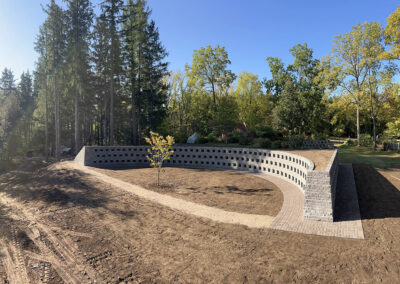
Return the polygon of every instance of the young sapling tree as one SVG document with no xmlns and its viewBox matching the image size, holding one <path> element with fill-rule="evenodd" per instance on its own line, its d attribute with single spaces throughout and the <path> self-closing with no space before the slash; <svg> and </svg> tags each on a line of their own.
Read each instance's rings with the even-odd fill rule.
<svg viewBox="0 0 400 284">
<path fill-rule="evenodd" d="M 157 183 L 160 187 L 160 173 L 162 169 L 162 165 L 165 160 L 169 160 L 171 155 L 175 152 L 172 149 L 174 143 L 174 139 L 172 136 L 168 136 L 165 138 L 157 133 L 150 131 L 150 138 L 145 138 L 147 143 L 150 144 L 151 148 L 147 149 L 148 154 L 146 158 L 150 161 L 150 166 L 157 169 Z"/>
</svg>

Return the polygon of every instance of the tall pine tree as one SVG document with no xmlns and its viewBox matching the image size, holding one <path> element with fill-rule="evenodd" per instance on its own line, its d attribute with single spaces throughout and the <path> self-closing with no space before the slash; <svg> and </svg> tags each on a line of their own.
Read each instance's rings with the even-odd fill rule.
<svg viewBox="0 0 400 284">
<path fill-rule="evenodd" d="M 136 145 L 142 141 L 142 131 L 154 128 L 160 123 L 165 114 L 166 98 L 166 87 L 163 82 L 163 78 L 167 73 L 167 64 L 164 60 L 167 54 L 159 39 L 159 33 L 153 21 L 149 22 L 149 17 L 151 12 L 147 6 L 146 0 L 128 0 L 123 15 L 123 33 L 125 62 L 127 73 L 126 75 L 128 88 L 131 98 L 131 112 L 132 144 Z"/>
<path fill-rule="evenodd" d="M 81 148 L 82 139 L 81 135 L 82 125 L 80 106 L 89 92 L 90 85 L 87 83 L 90 82 L 89 42 L 91 34 L 91 28 L 93 20 L 93 9 L 90 0 L 65 0 L 67 7 L 66 13 L 67 17 L 67 63 L 69 67 L 69 77 L 70 89 L 73 94 L 74 100 L 74 145 L 75 153 L 79 152 Z"/>
</svg>

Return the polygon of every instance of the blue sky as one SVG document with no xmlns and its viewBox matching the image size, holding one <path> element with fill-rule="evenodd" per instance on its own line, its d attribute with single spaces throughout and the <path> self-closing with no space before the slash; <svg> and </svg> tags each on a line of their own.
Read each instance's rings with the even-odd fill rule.
<svg viewBox="0 0 400 284">
<path fill-rule="evenodd" d="M 149 6 L 153 10 L 152 17 L 159 28 L 161 39 L 168 51 L 171 70 L 183 69 L 186 62 L 191 62 L 193 50 L 208 45 L 221 45 L 226 47 L 232 64 L 230 67 L 236 74 L 243 70 L 255 73 L 261 78 L 269 76 L 266 56 L 278 56 L 288 63 L 292 62 L 292 58 L 288 51 L 294 44 L 307 42 L 314 51 L 316 57 L 327 55 L 330 51 L 333 38 L 336 35 L 350 31 L 353 25 L 367 21 L 378 21 L 385 25 L 387 16 L 395 10 L 400 3 L 393 0 L 337 0 L 333 1 L 323 0 L 284 0 L 280 1 L 250 0 L 148 0 Z M 35 37 L 45 17 L 40 5 L 47 3 L 47 0 L 0 0 L 0 71 L 6 67 L 11 68 L 18 78 L 23 70 L 32 70 L 37 57 L 34 48 Z M 94 0 L 96 5 L 101 0 Z"/>
</svg>

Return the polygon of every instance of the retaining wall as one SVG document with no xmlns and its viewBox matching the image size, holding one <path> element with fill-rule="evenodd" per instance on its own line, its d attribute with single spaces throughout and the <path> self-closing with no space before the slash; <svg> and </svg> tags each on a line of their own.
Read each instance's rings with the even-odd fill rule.
<svg viewBox="0 0 400 284">
<path fill-rule="evenodd" d="M 314 171 L 314 163 L 310 160 L 304 157 L 284 151 L 280 151 L 260 149 L 217 147 L 175 146 L 174 153 L 169 160 L 165 161 L 164 166 L 227 169 L 247 171 L 257 173 L 264 173 L 277 176 L 294 184 L 304 193 L 306 200 L 304 210 L 304 217 L 308 219 L 328 221 L 333 221 L 333 209 L 337 169 L 336 150 L 330 165 L 325 172 Z M 95 146 L 85 146 L 76 157 L 75 161 L 86 166 L 103 167 L 131 165 L 132 166 L 149 166 L 149 162 L 146 158 L 148 147 L 144 146 L 99 147 Z M 333 188 L 332 193 L 328 195 L 329 185 Z M 321 190 L 319 190 L 319 184 L 321 184 Z"/>
<path fill-rule="evenodd" d="M 387 143 L 387 146 L 389 150 L 396 150 L 400 151 L 400 143 Z"/>
<path fill-rule="evenodd" d="M 334 149 L 334 143 L 329 140 L 306 140 L 304 141 L 303 142 L 303 148 L 306 149 Z"/>
<path fill-rule="evenodd" d="M 328 165 L 324 171 L 310 171 L 307 176 L 304 192 L 305 197 L 303 213 L 304 218 L 319 221 L 334 221 L 334 212 L 336 196 L 336 189 L 338 169 L 338 161 L 337 150 L 335 150 Z"/>
</svg>

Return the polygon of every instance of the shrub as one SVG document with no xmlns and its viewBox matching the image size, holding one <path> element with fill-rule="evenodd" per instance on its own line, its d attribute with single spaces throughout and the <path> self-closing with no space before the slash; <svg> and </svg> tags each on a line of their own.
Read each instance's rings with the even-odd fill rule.
<svg viewBox="0 0 400 284">
<path fill-rule="evenodd" d="M 199 136 L 197 140 L 197 143 L 200 144 L 204 144 L 208 143 L 208 141 L 207 137 Z"/>
<path fill-rule="evenodd" d="M 242 145 L 247 145 L 251 144 L 252 140 L 250 137 L 246 136 L 241 136 L 239 139 L 239 144 Z"/>
<path fill-rule="evenodd" d="M 230 143 L 239 143 L 239 138 L 240 138 L 239 136 L 235 136 L 229 135 L 227 139 L 227 142 Z"/>
<path fill-rule="evenodd" d="M 243 136 L 243 134 L 239 129 L 234 129 L 230 134 L 229 132 L 227 139 L 229 144 L 230 143 L 239 143 L 239 138 Z"/>
<path fill-rule="evenodd" d="M 257 146 L 263 148 L 267 149 L 271 148 L 272 144 L 272 141 L 268 138 L 257 138 L 259 139 L 258 144 Z"/>
<path fill-rule="evenodd" d="M 353 140 L 349 138 L 349 139 L 346 140 L 345 145 L 348 146 L 354 146 L 355 144 Z"/>
<path fill-rule="evenodd" d="M 268 138 L 271 140 L 275 139 L 277 137 L 277 133 L 276 132 L 272 127 L 263 125 L 259 125 L 255 127 L 255 136 L 257 137 L 264 138 Z"/>
<path fill-rule="evenodd" d="M 210 133 L 207 137 L 207 141 L 208 143 L 212 143 L 217 142 L 217 138 L 215 134 L 214 133 Z"/>
<path fill-rule="evenodd" d="M 282 148 L 282 144 L 281 141 L 273 141 L 271 144 L 271 149 L 278 149 Z"/>
<path fill-rule="evenodd" d="M 304 136 L 300 135 L 291 135 L 293 136 L 289 136 L 288 138 L 285 142 L 287 143 L 288 147 L 294 149 L 298 149 L 302 148 L 304 139 Z"/>
<path fill-rule="evenodd" d="M 188 138 L 188 137 L 185 133 L 181 132 L 177 132 L 179 133 L 176 133 L 174 137 L 177 144 L 178 143 L 186 143 Z"/>
<path fill-rule="evenodd" d="M 379 136 L 378 137 L 378 142 L 382 144 L 386 142 L 388 143 L 392 143 L 396 142 L 397 139 L 394 137 L 386 133 L 383 134 Z"/>
<path fill-rule="evenodd" d="M 281 148 L 285 149 L 290 148 L 289 146 L 289 142 L 287 141 L 281 141 Z"/>
<path fill-rule="evenodd" d="M 360 145 L 363 146 L 372 146 L 373 142 L 373 140 L 371 136 L 372 135 L 366 134 L 361 134 L 360 137 Z"/>
</svg>

